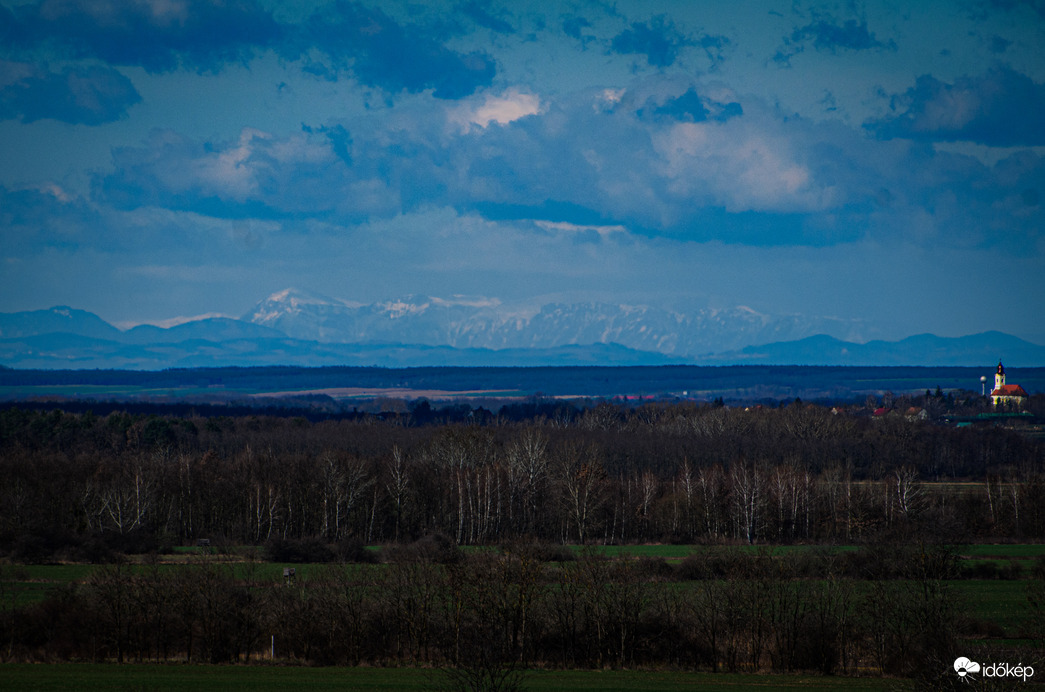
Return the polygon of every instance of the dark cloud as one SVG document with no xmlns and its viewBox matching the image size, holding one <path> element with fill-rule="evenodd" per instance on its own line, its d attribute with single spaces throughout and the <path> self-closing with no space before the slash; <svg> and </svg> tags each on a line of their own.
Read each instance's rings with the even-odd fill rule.
<svg viewBox="0 0 1045 692">
<path fill-rule="evenodd" d="M 487 100 L 477 97 L 452 106 L 441 118 L 428 111 L 398 114 L 381 111 L 283 136 L 245 130 L 237 140 L 207 142 L 159 131 L 141 146 L 114 150 L 112 173 L 95 179 L 94 200 L 128 211 L 151 206 L 218 217 L 292 220 L 347 224 L 444 208 L 497 220 L 530 218 L 584 226 L 624 225 L 631 232 L 651 236 L 756 245 L 828 245 L 855 240 L 879 229 L 903 229 L 909 242 L 935 242 L 944 234 L 958 247 L 1004 241 L 1032 245 L 1045 229 L 1045 178 L 1040 157 L 1023 157 L 989 168 L 970 157 L 945 154 L 901 139 L 883 143 L 839 123 L 816 122 L 780 112 L 755 99 L 735 103 L 726 91 L 711 100 L 696 83 L 643 79 L 626 91 L 592 89 L 542 104 L 541 114 L 461 128 L 459 110 L 481 109 Z M 1000 220 L 1009 232 L 990 231 Z"/>
<path fill-rule="evenodd" d="M 439 98 L 460 98 L 490 84 L 497 70 L 493 58 L 482 52 L 462 53 L 449 49 L 437 37 L 440 32 L 423 27 L 402 25 L 379 9 L 343 0 L 316 12 L 302 24 L 280 24 L 255 0 L 186 0 L 177 3 L 160 0 L 129 0 L 125 2 L 78 2 L 74 0 L 41 0 L 10 11 L 0 7 L 0 21 L 9 54 L 35 54 L 44 49 L 64 58 L 97 59 L 116 65 L 139 66 L 154 74 L 185 68 L 215 73 L 231 62 L 247 62 L 258 50 L 272 48 L 289 59 L 304 58 L 304 71 L 328 79 L 336 79 L 342 71 L 350 71 L 364 84 L 395 92 L 433 90 Z M 512 32 L 511 25 L 484 9 L 480 4 L 472 2 L 461 7 L 462 14 L 478 25 L 502 33 Z"/>
<path fill-rule="evenodd" d="M 678 121 L 699 122 L 707 119 L 708 111 L 701 98 L 692 87 L 680 96 L 669 100 L 655 109 L 654 113 L 659 116 L 666 116 Z"/>
<path fill-rule="evenodd" d="M 491 14 L 482 3 L 473 0 L 462 4 L 461 9 L 464 15 L 480 26 L 495 32 L 503 34 L 514 34 L 515 30 L 511 23 L 505 20 Z"/>
<path fill-rule="evenodd" d="M 654 16 L 648 23 L 632 23 L 630 27 L 612 39 L 612 50 L 619 53 L 641 54 L 646 56 L 649 65 L 656 67 L 668 67 L 674 63 L 681 48 L 695 44 L 677 29 L 671 19 L 665 15 Z"/>
<path fill-rule="evenodd" d="M 201 71 L 216 71 L 228 62 L 248 59 L 256 48 L 273 45 L 282 37 L 282 28 L 255 0 L 185 0 L 179 3 L 163 2 L 159 0 L 130 0 L 126 2 L 78 2 L 71 0 L 40 0 L 35 3 L 17 8 L 12 15 L 14 43 L 26 50 L 45 45 L 72 57 L 101 59 L 115 65 L 136 65 L 154 73 L 170 71 L 183 66 Z"/>
<path fill-rule="evenodd" d="M 691 89 L 678 96 L 672 96 L 661 102 L 649 102 L 637 111 L 638 117 L 665 118 L 682 122 L 699 122 L 707 119 L 707 110 L 702 99 L 695 89 Z"/>
<path fill-rule="evenodd" d="M 277 139 L 265 133 L 247 129 L 233 142 L 202 142 L 168 131 L 154 131 L 143 147 L 122 147 L 113 150 L 114 173 L 94 178 L 95 197 L 124 210 L 153 206 L 196 212 L 222 218 L 278 218 L 298 216 L 322 217 L 333 212 L 341 201 L 352 198 L 351 179 L 326 136 L 305 134 Z"/>
<path fill-rule="evenodd" d="M 695 87 L 666 81 L 660 84 L 647 81 L 645 86 L 648 93 L 629 92 L 627 100 L 640 119 L 663 123 L 682 122 L 701 122 L 709 120 L 723 122 L 743 114 L 743 107 L 737 102 L 728 99 L 724 102 L 700 94 Z"/>
<path fill-rule="evenodd" d="M 993 36 L 990 43 L 989 50 L 996 55 L 1004 54 L 1012 44 L 1012 41 L 1007 40 L 999 36 Z"/>
<path fill-rule="evenodd" d="M 866 125 L 881 138 L 906 138 L 924 141 L 967 141 L 992 146 L 1037 146 L 1045 144 L 1045 130 L 1042 126 L 1042 114 L 1045 110 L 1045 85 L 1036 83 L 1030 77 L 1001 65 L 978 77 L 963 77 L 949 85 L 927 74 L 917 79 L 914 87 L 892 98 L 893 115 Z"/>
<path fill-rule="evenodd" d="M 47 118 L 74 124 L 96 125 L 117 120 L 125 116 L 128 108 L 141 101 L 141 97 L 129 79 L 114 69 L 101 67 L 69 67 L 56 74 L 35 66 L 23 63 L 0 62 L 0 119 L 17 119 L 27 123 Z"/>
<path fill-rule="evenodd" d="M 697 47 L 702 49 L 713 66 L 722 61 L 724 50 L 732 44 L 726 36 L 704 34 L 690 36 L 677 29 L 673 21 L 667 15 L 657 15 L 647 23 L 634 22 L 630 27 L 614 37 L 611 43 L 611 51 L 619 53 L 645 55 L 649 65 L 655 67 L 668 67 L 674 64 L 681 50 L 687 47 Z M 564 22 L 564 30 L 568 35 L 586 42 L 591 38 L 581 36 L 581 30 L 591 25 L 585 20 L 572 19 Z"/>
<path fill-rule="evenodd" d="M 993 7 L 1009 11 L 1022 7 L 1026 7 L 1032 11 L 1045 18 L 1045 0 L 989 0 L 989 5 Z"/>
<path fill-rule="evenodd" d="M 432 89 L 436 97 L 447 99 L 462 98 L 491 83 L 496 73 L 495 61 L 483 52 L 461 53 L 451 50 L 420 29 L 404 27 L 379 9 L 368 8 L 353 2 L 337 2 L 333 7 L 312 16 L 306 24 L 301 53 L 313 46 L 332 60 L 332 69 L 326 73 L 334 76 L 339 68 L 349 68 L 363 84 L 395 92 L 400 91 L 417 92 Z"/>
<path fill-rule="evenodd" d="M 703 48 L 707 56 L 712 63 L 716 64 L 722 61 L 724 52 L 731 45 L 731 41 L 726 36 L 705 34 L 697 40 L 697 45 Z"/>
<path fill-rule="evenodd" d="M 896 46 L 892 41 L 882 42 L 869 30 L 866 19 L 848 19 L 842 20 L 825 15 L 817 15 L 810 24 L 795 29 L 789 40 L 795 44 L 811 43 L 817 50 L 834 53 L 843 50 L 859 51 L 885 49 L 895 50 Z"/>
<path fill-rule="evenodd" d="M 839 18 L 823 12 L 814 12 L 811 20 L 808 24 L 795 28 L 789 36 L 784 38 L 784 46 L 774 55 L 774 60 L 781 64 L 787 64 L 794 55 L 803 51 L 807 45 L 811 45 L 816 51 L 836 54 L 842 51 L 860 51 L 897 50 L 894 40 L 882 41 L 870 30 L 866 18 Z"/>
<path fill-rule="evenodd" d="M 311 134 L 315 133 L 325 135 L 329 141 L 335 155 L 347 165 L 352 166 L 352 156 L 351 151 L 353 142 L 350 134 L 346 128 L 341 124 L 337 124 L 332 126 L 320 126 L 315 128 L 305 125 L 302 126 L 303 131 Z"/>
<path fill-rule="evenodd" d="M 593 39 L 592 37 L 583 35 L 583 31 L 592 27 L 590 21 L 583 17 L 573 16 L 563 19 L 562 25 L 563 31 L 567 36 L 585 43 Z"/>
<path fill-rule="evenodd" d="M 56 186 L 46 186 L 40 189 L 26 189 L 12 190 L 0 185 L 0 226 L 6 230 L 0 236 L 0 251 L 6 256 L 27 256 L 47 248 L 74 249 L 83 245 L 88 245 L 97 238 L 100 216 L 95 208 L 80 198 L 72 197 Z"/>
</svg>

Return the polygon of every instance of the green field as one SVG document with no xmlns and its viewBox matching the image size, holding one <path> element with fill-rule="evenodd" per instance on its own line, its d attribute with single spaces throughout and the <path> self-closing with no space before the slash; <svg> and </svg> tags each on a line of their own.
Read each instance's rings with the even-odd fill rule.
<svg viewBox="0 0 1045 692">
<path fill-rule="evenodd" d="M 284 692 L 296 690 L 402 690 L 430 688 L 440 681 L 440 672 L 429 669 L 405 668 L 337 668 L 257 666 L 140 665 L 93 664 L 0 664 L 0 688 L 15 690 L 67 690 L 71 689 L 154 690 L 246 689 Z M 523 678 L 523 689 L 536 691 L 595 690 L 606 692 L 743 690 L 886 690 L 908 689 L 909 685 L 895 679 L 773 675 L 721 674 L 649 671 L 542 671 L 528 671 Z"/>
<path fill-rule="evenodd" d="M 996 624 L 1005 630 L 1007 637 L 1016 637 L 1023 624 L 1027 610 L 1027 580 L 956 580 L 945 583 L 953 595 L 952 602 L 956 604 L 963 615 Z"/>
<path fill-rule="evenodd" d="M 604 555 L 616 557 L 648 557 L 683 558 L 696 552 L 722 550 L 722 546 L 706 546 L 659 544 L 642 545 L 598 546 L 585 547 L 574 545 L 570 547 L 574 550 L 592 549 Z M 978 544 L 954 546 L 954 550 L 957 555 L 964 558 L 995 559 L 1003 560 L 1014 559 L 1022 559 L 1027 560 L 1045 556 L 1045 544 Z M 754 552 L 766 550 L 775 555 L 780 555 L 799 552 L 824 551 L 838 552 L 858 550 L 860 546 L 787 545 L 779 546 L 741 545 L 733 548 L 746 552 Z"/>
<path fill-rule="evenodd" d="M 441 674 L 426 668 L 331 668 L 283 665 L 256 659 L 253 665 L 196 665 L 161 663 L 138 665 L 94 664 L 0 664 L 0 689 L 38 690 L 61 689 L 140 689 L 161 690 L 246 688 L 255 689 L 431 689 Z M 1040 582 L 1029 579 L 1031 566 L 1045 551 L 1042 545 L 977 545 L 957 549 L 966 563 L 1017 562 L 1025 565 L 1018 579 L 953 579 L 942 582 L 943 601 L 956 611 L 956 635 L 971 656 L 975 651 L 991 651 L 1033 658 L 1040 650 L 1040 641 L 1028 639 L 1028 588 L 1040 588 Z M 0 612 L 39 603 L 65 588 L 90 581 L 97 570 L 170 573 L 191 568 L 220 571 L 227 577 L 264 589 L 283 582 L 283 564 L 257 562 L 257 549 L 241 549 L 222 555 L 207 551 L 181 552 L 136 563 L 104 566 L 79 564 L 27 565 L 0 564 Z M 906 683 L 897 679 L 774 675 L 693 673 L 661 669 L 648 671 L 532 670 L 525 675 L 525 690 L 700 690 L 725 689 L 905 689 Z M 675 563 L 698 551 L 732 551 L 736 548 L 662 545 L 571 547 L 575 551 L 589 551 L 615 559 L 660 559 Z M 347 568 L 334 564 L 296 564 L 295 569 L 300 584 L 325 584 L 335 571 Z M 849 551 L 854 547 L 797 546 L 776 548 L 744 546 L 743 552 L 760 551 L 779 556 L 801 551 Z M 668 577 L 669 581 L 655 581 L 658 589 L 697 589 L 702 582 Z M 361 577 L 391 569 L 388 564 L 347 565 Z M 856 580 L 854 585 L 861 598 L 876 582 Z M 556 572 L 561 566 L 552 561 L 545 568 Z M 471 550 L 498 550 L 492 547 Z"/>
<path fill-rule="evenodd" d="M 969 545 L 956 548 L 962 569 L 991 564 L 1000 570 L 1015 566 L 1017 579 L 964 579 L 951 582 L 974 609 L 975 617 L 987 620 L 1005 619 L 1008 613 L 1019 613 L 1025 603 L 1025 584 L 1037 559 L 1045 556 L 1045 544 L 1006 544 L 1002 545 Z M 24 565 L 0 564 L 0 604 L 21 606 L 42 600 L 58 586 L 84 582 L 100 566 L 83 564 Z M 154 565 L 130 564 L 125 567 L 131 570 L 174 570 L 191 562 L 204 561 L 231 569 L 237 578 L 263 583 L 275 583 L 283 580 L 283 564 L 256 562 L 258 551 L 253 548 L 234 548 L 228 556 L 219 555 L 212 549 L 208 552 L 195 548 L 176 548 L 172 556 L 159 556 L 160 563 Z M 730 548 L 683 545 L 656 544 L 617 546 L 567 546 L 575 553 L 590 550 L 610 558 L 636 558 L 663 559 L 672 565 L 690 555 L 709 551 L 738 550 L 748 553 L 763 551 L 776 556 L 812 551 L 853 551 L 856 546 L 741 546 Z M 313 564 L 294 564 L 297 580 L 308 580 L 328 569 L 331 565 Z M 491 547 L 465 546 L 464 551 L 497 550 Z M 380 564 L 372 567 L 360 565 L 360 569 L 381 569 Z M 1007 620 L 1001 625 L 1007 629 L 1013 624 Z"/>
<path fill-rule="evenodd" d="M 1037 544 L 981 544 L 958 547 L 959 554 L 970 557 L 979 557 L 1029 559 L 1045 556 L 1045 545 Z"/>
</svg>

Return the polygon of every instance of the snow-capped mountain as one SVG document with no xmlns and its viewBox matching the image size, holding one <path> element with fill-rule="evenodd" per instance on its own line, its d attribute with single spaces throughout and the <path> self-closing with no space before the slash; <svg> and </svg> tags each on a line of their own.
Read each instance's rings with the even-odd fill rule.
<svg viewBox="0 0 1045 692">
<path fill-rule="evenodd" d="M 496 299 L 463 297 L 443 298 L 410 296 L 366 305 L 342 301 L 288 288 L 260 302 L 243 320 L 278 329 L 293 338 L 332 343 L 406 343 L 459 348 L 555 348 L 568 345 L 617 344 L 633 349 L 675 356 L 693 356 L 758 344 L 796 339 L 822 333 L 841 338 L 852 338 L 855 325 L 837 320 L 812 319 L 796 316 L 771 317 L 745 307 L 722 310 L 701 310 L 689 315 L 650 307 L 601 303 L 547 304 L 535 312 L 508 308 Z"/>
<path fill-rule="evenodd" d="M 954 338 L 920 335 L 897 342 L 866 341 L 860 323 L 820 318 L 766 315 L 744 307 L 683 313 L 639 306 L 598 303 L 548 304 L 538 309 L 513 308 L 495 299 L 459 296 L 444 298 L 410 296 L 369 304 L 359 304 L 288 289 L 259 302 L 242 320 L 210 316 L 165 327 L 144 324 L 122 331 L 91 313 L 66 307 L 0 315 L 0 366 L 17 368 L 146 369 L 265 365 L 470 366 L 727 364 L 892 365 L 983 365 L 1004 352 L 1007 363 L 1030 365 L 1045 363 L 1045 348 L 998 332 Z"/>
<path fill-rule="evenodd" d="M 433 345 L 466 346 L 468 339 L 465 335 L 476 330 L 487 332 L 502 326 L 498 313 L 499 301 L 480 298 L 455 297 L 450 299 L 411 296 L 370 304 L 353 303 L 294 289 L 286 289 L 273 294 L 256 305 L 254 309 L 243 317 L 244 321 L 277 329 L 292 338 L 330 343 L 403 343 Z"/>
</svg>

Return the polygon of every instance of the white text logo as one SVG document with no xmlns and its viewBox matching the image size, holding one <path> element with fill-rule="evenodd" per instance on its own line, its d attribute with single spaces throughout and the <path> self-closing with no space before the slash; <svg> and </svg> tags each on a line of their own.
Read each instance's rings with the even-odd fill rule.
<svg viewBox="0 0 1045 692">
<path fill-rule="evenodd" d="M 1032 666 L 1024 666 L 1020 663 L 1014 666 L 1006 663 L 990 663 L 982 665 L 965 657 L 959 657 L 954 662 L 953 668 L 960 677 L 965 678 L 971 674 L 978 673 L 987 678 L 996 678 L 1011 677 L 1020 678 L 1025 682 L 1035 674 Z"/>
</svg>

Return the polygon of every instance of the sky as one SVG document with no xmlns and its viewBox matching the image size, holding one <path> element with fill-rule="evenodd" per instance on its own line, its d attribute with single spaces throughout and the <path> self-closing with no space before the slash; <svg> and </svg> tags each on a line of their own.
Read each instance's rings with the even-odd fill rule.
<svg viewBox="0 0 1045 692">
<path fill-rule="evenodd" d="M 72 305 L 122 326 L 209 314 L 241 316 L 270 294 L 290 286 L 360 304 L 415 295 L 500 300 L 504 307 L 594 301 L 690 311 L 745 306 L 762 313 L 851 319 L 858 337 L 895 339 L 924 332 L 953 337 L 995 329 L 1045 344 L 1045 3 L 1040 0 L 837 2 L 634 1 L 280 2 L 244 0 L 0 0 L 0 313 Z"/>
</svg>

